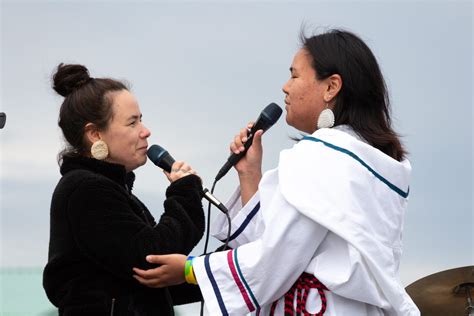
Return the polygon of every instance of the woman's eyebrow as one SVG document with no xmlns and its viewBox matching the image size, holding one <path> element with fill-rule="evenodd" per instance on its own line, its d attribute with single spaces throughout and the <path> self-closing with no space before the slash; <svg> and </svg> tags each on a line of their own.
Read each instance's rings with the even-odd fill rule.
<svg viewBox="0 0 474 316">
<path fill-rule="evenodd" d="M 141 119 L 143 115 L 141 114 L 139 115 L 131 115 L 128 119 L 128 120 L 132 120 Z"/>
</svg>

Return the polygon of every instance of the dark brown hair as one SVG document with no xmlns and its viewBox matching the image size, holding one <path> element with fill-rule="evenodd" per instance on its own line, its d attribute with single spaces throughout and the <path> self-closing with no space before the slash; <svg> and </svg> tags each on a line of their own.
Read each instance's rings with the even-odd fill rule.
<svg viewBox="0 0 474 316">
<path fill-rule="evenodd" d="M 318 80 L 323 80 L 334 74 L 339 74 L 342 79 L 342 87 L 337 96 L 334 109 L 335 119 L 335 125 L 347 124 L 371 145 L 400 162 L 406 154 L 398 136 L 391 127 L 390 108 L 390 102 L 385 82 L 375 57 L 367 45 L 358 37 L 352 33 L 342 30 L 335 29 L 318 35 L 307 37 L 301 32 L 302 47 L 309 52 L 312 57 L 312 64 Z"/>
<path fill-rule="evenodd" d="M 105 130 L 113 114 L 112 107 L 113 99 L 109 93 L 129 89 L 124 83 L 113 79 L 105 78 L 91 78 L 88 70 L 85 66 L 76 64 L 64 64 L 62 63 L 58 65 L 56 72 L 53 76 L 53 89 L 59 94 L 65 98 L 61 106 L 60 110 L 58 123 L 67 142 L 66 148 L 59 155 L 59 160 L 66 156 L 74 156 L 85 155 L 89 151 L 89 147 L 84 138 L 84 131 L 86 124 L 92 123 L 100 130 Z"/>
</svg>

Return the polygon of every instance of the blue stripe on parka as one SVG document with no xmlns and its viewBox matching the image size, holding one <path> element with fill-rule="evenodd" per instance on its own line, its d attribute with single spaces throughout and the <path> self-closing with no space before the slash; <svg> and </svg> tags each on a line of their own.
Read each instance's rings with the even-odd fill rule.
<svg viewBox="0 0 474 316">
<path fill-rule="evenodd" d="M 259 201 L 256 205 L 248 215 L 236 231 L 229 237 L 229 241 L 231 241 L 233 240 L 241 234 L 247 226 L 258 211 L 260 207 L 260 203 Z M 225 242 L 225 240 L 220 240 L 223 242 Z"/>
<path fill-rule="evenodd" d="M 227 316 L 229 315 L 226 309 L 220 292 L 214 277 L 211 270 L 209 260 L 210 254 L 209 254 L 204 257 L 205 264 L 205 268 L 209 279 L 211 283 L 216 297 L 221 311 L 223 316 Z"/>
<path fill-rule="evenodd" d="M 385 184 L 391 189 L 404 198 L 407 198 L 409 194 L 409 187 L 406 192 L 402 190 L 393 184 L 378 173 L 354 153 L 346 149 L 337 146 L 317 138 L 308 136 L 304 136 L 302 140 L 307 140 L 315 142 L 319 142 L 330 148 L 338 151 L 348 155 L 357 161 L 362 165 L 377 178 Z"/>
</svg>

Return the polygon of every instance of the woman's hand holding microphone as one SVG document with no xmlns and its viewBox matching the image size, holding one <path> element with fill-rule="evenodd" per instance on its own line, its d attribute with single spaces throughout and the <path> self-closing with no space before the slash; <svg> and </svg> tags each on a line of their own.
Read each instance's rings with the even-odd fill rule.
<svg viewBox="0 0 474 316">
<path fill-rule="evenodd" d="M 258 185 L 262 176 L 262 158 L 263 154 L 262 139 L 263 130 L 258 130 L 254 135 L 252 144 L 245 155 L 234 166 L 238 173 L 241 190 L 242 205 L 245 205 L 258 190 Z M 247 140 L 248 131 L 253 127 L 254 122 L 249 122 L 246 128 L 241 129 L 240 133 L 236 135 L 230 145 L 230 149 L 232 153 L 238 154 L 244 150 L 244 144 Z"/>
</svg>

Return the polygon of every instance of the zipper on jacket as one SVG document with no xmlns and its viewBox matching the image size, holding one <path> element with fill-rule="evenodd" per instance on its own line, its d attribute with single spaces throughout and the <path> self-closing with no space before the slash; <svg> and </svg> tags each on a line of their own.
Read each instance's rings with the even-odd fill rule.
<svg viewBox="0 0 474 316">
<path fill-rule="evenodd" d="M 113 316 L 114 314 L 114 308 L 115 302 L 115 298 L 112 298 L 111 305 L 111 309 L 110 316 Z"/>
<path fill-rule="evenodd" d="M 127 184 L 125 184 L 125 188 L 128 195 L 132 202 L 138 206 L 141 211 L 141 214 L 146 224 L 147 224 L 150 226 L 152 226 L 145 212 L 145 211 L 138 201 L 134 198 Z"/>
</svg>

